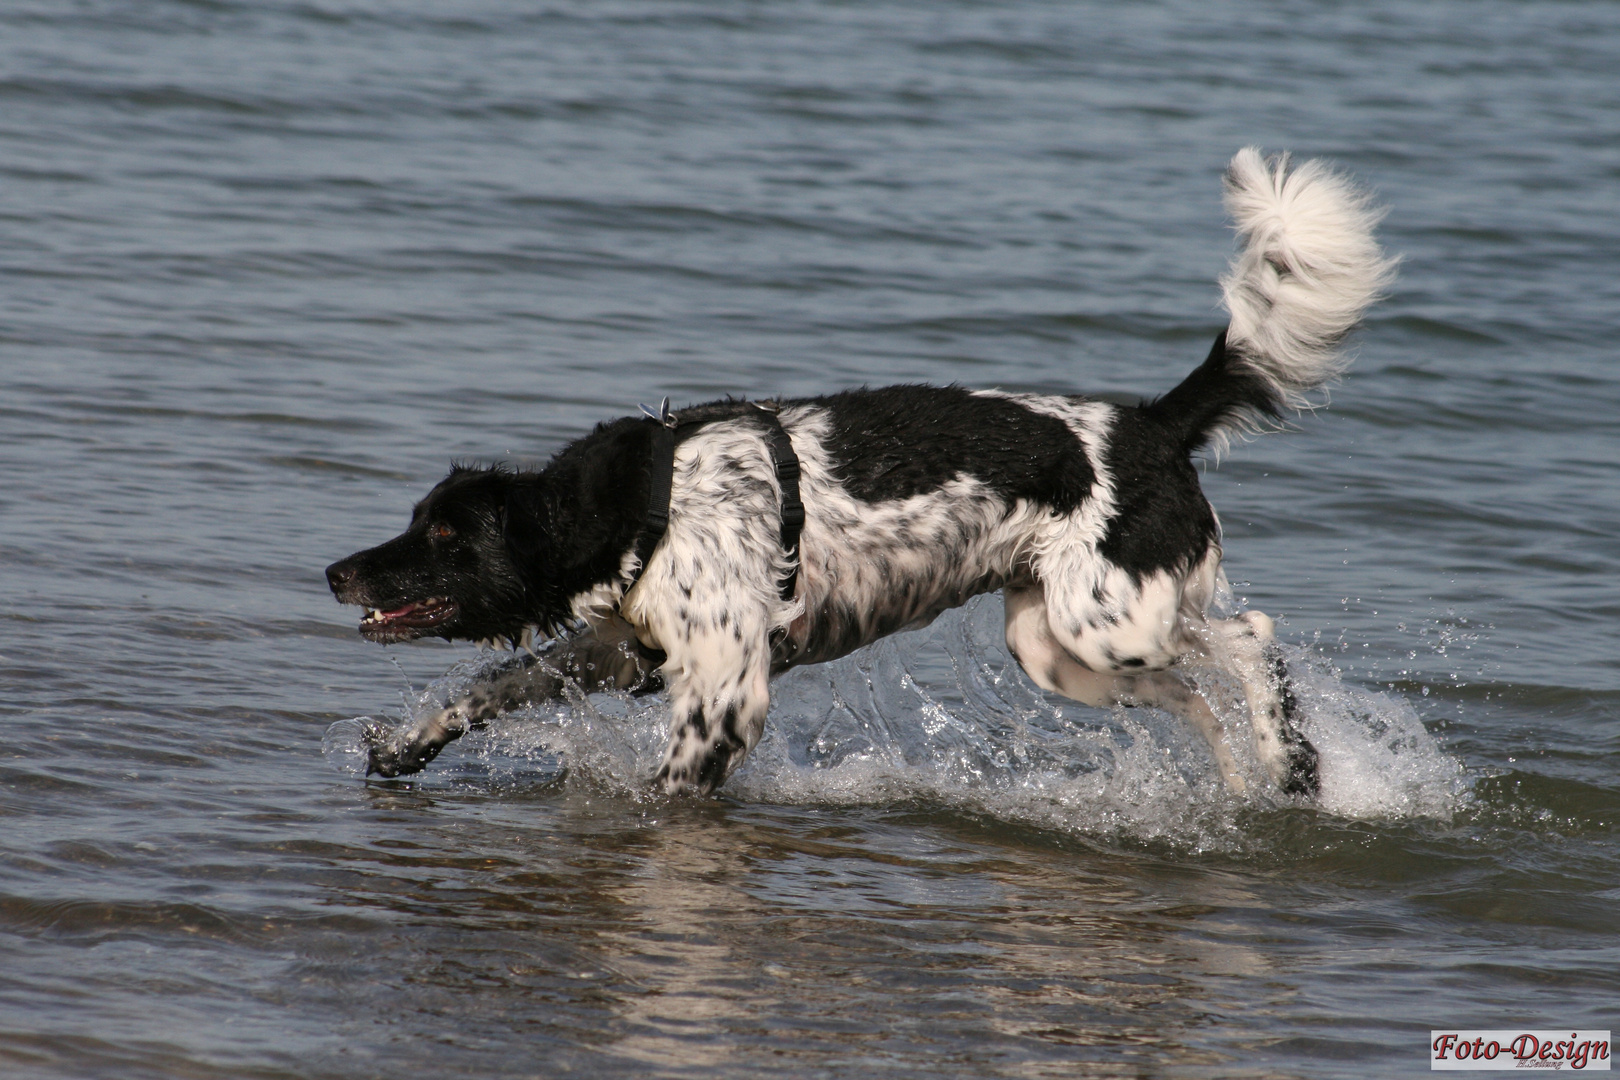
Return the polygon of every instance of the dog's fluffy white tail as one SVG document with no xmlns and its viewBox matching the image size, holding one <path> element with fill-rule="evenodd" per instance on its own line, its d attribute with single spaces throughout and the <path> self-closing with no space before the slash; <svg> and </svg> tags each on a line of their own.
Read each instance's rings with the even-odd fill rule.
<svg viewBox="0 0 1620 1080">
<path fill-rule="evenodd" d="M 1284 408 L 1313 408 L 1310 392 L 1341 374 L 1349 362 L 1338 345 L 1394 278 L 1395 260 L 1385 258 L 1372 232 L 1384 215 L 1354 183 L 1313 159 L 1290 171 L 1287 153 L 1266 160 L 1256 147 L 1246 147 L 1234 156 L 1226 173 L 1224 203 L 1245 246 L 1221 280 L 1224 304 L 1230 314 L 1226 346 L 1239 354 L 1238 367 L 1261 377 Z"/>
<path fill-rule="evenodd" d="M 1315 408 L 1312 392 L 1340 375 L 1349 362 L 1339 347 L 1367 308 L 1393 280 L 1396 261 L 1385 257 L 1372 234 L 1383 214 L 1353 182 L 1316 160 L 1291 169 L 1288 154 L 1267 159 L 1252 146 L 1234 156 L 1225 177 L 1225 203 L 1244 246 L 1220 281 L 1230 323 L 1203 366 L 1151 408 L 1182 431 L 1189 450 L 1213 444 L 1217 452 L 1241 432 L 1263 430 L 1286 410 Z"/>
</svg>

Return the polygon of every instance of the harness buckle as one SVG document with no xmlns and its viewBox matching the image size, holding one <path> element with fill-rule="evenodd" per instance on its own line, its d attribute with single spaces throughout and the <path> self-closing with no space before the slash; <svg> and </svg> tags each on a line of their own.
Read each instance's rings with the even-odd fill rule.
<svg viewBox="0 0 1620 1080">
<path fill-rule="evenodd" d="M 678 424 L 677 417 L 670 411 L 670 398 L 666 396 L 662 400 L 659 408 L 655 410 L 643 402 L 639 406 L 640 410 L 645 417 L 654 421 L 669 429 L 674 429 Z"/>
</svg>

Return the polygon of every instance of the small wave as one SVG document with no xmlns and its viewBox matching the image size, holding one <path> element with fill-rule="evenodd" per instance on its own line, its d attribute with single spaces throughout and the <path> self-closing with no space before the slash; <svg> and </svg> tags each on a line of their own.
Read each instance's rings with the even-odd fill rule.
<svg viewBox="0 0 1620 1080">
<path fill-rule="evenodd" d="M 767 734 L 724 789 L 728 796 L 759 802 L 820 805 L 927 804 L 1026 825 L 1090 836 L 1169 841 L 1202 849 L 1243 846 L 1246 812 L 1303 805 L 1264 783 L 1233 688 L 1204 685 L 1230 733 L 1234 756 L 1251 779 L 1247 796 L 1229 790 L 1201 738 L 1180 720 L 1154 709 L 1096 709 L 1043 693 L 1027 679 L 1002 645 L 1002 605 L 997 597 L 982 597 L 919 631 L 897 635 L 837 662 L 794 670 L 776 681 Z M 1322 786 L 1316 809 L 1349 819 L 1449 818 L 1467 793 L 1467 778 L 1460 764 L 1441 749 L 1404 698 L 1349 685 L 1318 655 L 1286 644 L 1283 651 L 1301 708 L 1301 728 L 1321 754 Z M 637 799 L 654 799 L 649 782 L 659 763 L 668 722 L 664 698 L 577 694 L 570 699 L 519 711 L 463 742 L 462 761 L 485 778 L 503 773 L 576 778 Z M 348 772 L 364 772 L 360 733 L 368 718 L 333 724 L 324 748 L 329 761 Z M 412 711 L 438 704 L 494 662 L 486 658 L 462 665 L 418 696 Z"/>
</svg>

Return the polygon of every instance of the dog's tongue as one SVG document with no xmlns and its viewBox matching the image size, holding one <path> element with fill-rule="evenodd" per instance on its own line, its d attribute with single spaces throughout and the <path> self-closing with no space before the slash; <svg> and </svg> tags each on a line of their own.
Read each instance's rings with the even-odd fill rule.
<svg viewBox="0 0 1620 1080">
<path fill-rule="evenodd" d="M 408 613 L 418 608 L 420 604 L 416 602 L 411 602 L 400 608 L 388 611 L 379 611 L 378 616 L 385 619 L 398 617 Z"/>
</svg>

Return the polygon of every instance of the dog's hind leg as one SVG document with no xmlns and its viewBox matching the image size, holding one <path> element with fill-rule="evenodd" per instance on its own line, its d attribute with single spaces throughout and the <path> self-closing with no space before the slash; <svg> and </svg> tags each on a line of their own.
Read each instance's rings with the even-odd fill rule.
<svg viewBox="0 0 1620 1080">
<path fill-rule="evenodd" d="M 1265 614 L 1252 610 L 1236 618 L 1210 621 L 1209 657 L 1236 676 L 1241 685 L 1254 732 L 1258 757 L 1275 783 L 1286 793 L 1314 796 L 1320 791 L 1319 753 L 1297 728 L 1297 702 L 1290 687 L 1280 651 L 1274 646 L 1274 622 Z"/>
<path fill-rule="evenodd" d="M 1094 707 L 1110 708 L 1116 705 L 1160 707 L 1192 724 L 1209 745 L 1226 785 L 1238 795 L 1247 788 L 1218 720 L 1203 697 L 1167 670 L 1128 675 L 1094 671 L 1082 664 L 1058 643 L 1050 628 L 1043 590 L 1039 585 L 1021 588 L 1009 587 L 1004 590 L 1007 646 L 1031 679 L 1044 689 Z"/>
<path fill-rule="evenodd" d="M 663 685 L 653 665 L 662 659 L 639 650 L 621 622 L 601 624 L 592 631 L 561 642 L 541 655 L 521 655 L 498 669 L 492 677 L 472 687 L 438 709 L 430 711 L 402 730 L 377 724 L 365 731 L 368 759 L 367 773 L 390 778 L 419 772 L 452 741 L 483 726 L 504 712 L 559 697 L 566 682 L 572 681 L 587 693 L 616 688 L 634 693 L 655 691 Z"/>
</svg>

